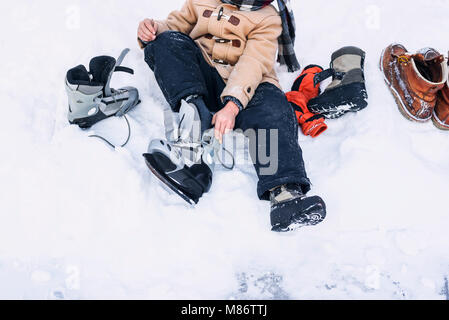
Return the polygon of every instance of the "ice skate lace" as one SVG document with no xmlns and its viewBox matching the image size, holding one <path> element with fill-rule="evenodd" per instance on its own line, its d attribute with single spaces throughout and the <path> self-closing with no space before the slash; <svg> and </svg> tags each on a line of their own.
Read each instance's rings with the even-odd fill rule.
<svg viewBox="0 0 449 320">
<path fill-rule="evenodd" d="M 131 135 L 131 127 L 128 119 L 126 115 L 122 115 L 125 120 L 127 125 L 128 133 L 126 140 L 123 144 L 120 145 L 121 148 L 125 147 L 128 143 L 130 139 Z M 97 138 L 103 141 L 107 144 L 114 149 L 117 147 L 107 139 L 104 137 L 99 135 L 93 134 L 95 135 L 89 135 L 90 138 Z"/>
</svg>

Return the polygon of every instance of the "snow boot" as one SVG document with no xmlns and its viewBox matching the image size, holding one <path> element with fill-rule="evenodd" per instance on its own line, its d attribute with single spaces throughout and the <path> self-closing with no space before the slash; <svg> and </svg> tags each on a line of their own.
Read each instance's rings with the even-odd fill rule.
<svg viewBox="0 0 449 320">
<path fill-rule="evenodd" d="M 117 90 L 110 88 L 110 84 L 113 73 L 118 71 L 133 74 L 134 70 L 121 66 L 122 61 L 130 50 L 126 48 L 117 60 L 115 58 L 107 56 L 101 56 L 93 58 L 90 62 L 88 72 L 84 65 L 80 65 L 68 71 L 65 80 L 65 85 L 68 96 L 69 106 L 68 119 L 69 123 L 77 125 L 83 129 L 89 128 L 98 122 L 112 116 L 122 116 L 140 103 L 138 90 L 133 87 L 125 87 Z"/>
<path fill-rule="evenodd" d="M 214 137 L 214 132 L 212 128 L 202 133 L 200 113 L 195 103 L 182 100 L 179 112 L 180 123 L 176 131 L 178 136 L 175 141 L 161 140 L 159 139 L 151 141 L 147 153 L 143 155 L 147 165 L 151 172 L 162 182 L 183 199 L 192 205 L 197 204 L 202 196 L 209 191 L 211 186 L 214 167 L 221 147 L 218 141 Z"/>
<path fill-rule="evenodd" d="M 326 215 L 326 206 L 323 200 L 319 196 L 306 197 L 301 190 L 300 186 L 293 184 L 288 184 L 274 189 L 270 191 L 271 211 L 271 217 L 272 231 L 279 232 L 285 232 L 292 231 L 305 226 L 310 226 L 317 225 L 325 219 Z"/>
<path fill-rule="evenodd" d="M 332 54 L 330 68 L 316 75 L 314 79 L 315 85 L 332 76 L 332 81 L 321 95 L 309 101 L 308 108 L 313 113 L 321 114 L 327 118 L 332 119 L 338 118 L 349 112 L 356 112 L 366 108 L 368 104 L 367 100 L 368 96 L 366 89 L 364 71 L 365 52 L 359 48 L 355 47 L 343 47 Z"/>
<path fill-rule="evenodd" d="M 437 102 L 434 110 L 432 119 L 434 124 L 438 129 L 445 130 L 449 130 L 449 78 L 444 87 L 438 93 L 437 98 Z"/>
<path fill-rule="evenodd" d="M 380 68 L 384 75 L 384 79 L 395 99 L 400 112 L 403 116 L 409 120 L 419 122 L 425 122 L 431 119 L 437 100 L 437 92 L 441 90 L 447 81 L 448 77 L 447 65 L 444 60 L 444 56 L 439 53 L 435 49 L 429 48 L 422 49 L 416 54 L 409 53 L 405 47 L 399 44 L 392 44 L 383 51 L 380 61 Z"/>
<path fill-rule="evenodd" d="M 314 84 L 314 76 L 323 71 L 322 67 L 314 65 L 308 65 L 302 72 L 293 85 L 291 91 L 286 94 L 287 99 L 294 110 L 299 124 L 304 135 L 314 138 L 318 136 L 327 130 L 327 126 L 324 122 L 325 119 L 323 115 L 318 114 L 314 114 L 308 109 L 307 104 L 311 99 L 317 97 L 320 92 L 320 86 Z"/>
</svg>

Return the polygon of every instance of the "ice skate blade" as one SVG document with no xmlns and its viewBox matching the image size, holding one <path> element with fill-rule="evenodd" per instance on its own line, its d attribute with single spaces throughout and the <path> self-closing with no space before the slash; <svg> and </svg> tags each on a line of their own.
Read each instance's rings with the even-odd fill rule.
<svg viewBox="0 0 449 320">
<path fill-rule="evenodd" d="M 194 207 L 198 202 L 191 198 L 186 194 L 184 193 L 171 183 L 170 180 L 156 170 L 151 163 L 150 158 L 149 160 L 148 154 L 144 154 L 145 161 L 147 166 L 150 170 L 153 175 L 165 186 L 169 188 L 169 190 L 176 194 L 189 204 L 190 206 Z"/>
</svg>

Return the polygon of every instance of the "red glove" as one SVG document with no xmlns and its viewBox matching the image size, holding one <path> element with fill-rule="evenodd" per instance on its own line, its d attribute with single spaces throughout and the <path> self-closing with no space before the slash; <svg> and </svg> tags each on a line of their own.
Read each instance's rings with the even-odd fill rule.
<svg viewBox="0 0 449 320">
<path fill-rule="evenodd" d="M 300 76 L 296 80 L 292 87 L 292 91 L 286 94 L 288 100 L 294 109 L 298 121 L 305 136 L 309 135 L 313 138 L 317 137 L 327 129 L 327 126 L 324 122 L 324 116 L 311 113 L 307 107 L 308 102 L 319 95 L 320 91 L 319 84 L 314 85 L 314 76 L 324 70 L 320 67 L 315 65 L 310 65 L 304 69 Z"/>
</svg>

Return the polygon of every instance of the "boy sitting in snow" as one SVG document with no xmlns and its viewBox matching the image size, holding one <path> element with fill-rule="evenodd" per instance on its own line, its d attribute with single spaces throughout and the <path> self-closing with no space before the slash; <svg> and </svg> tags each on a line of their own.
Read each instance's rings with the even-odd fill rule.
<svg viewBox="0 0 449 320">
<path fill-rule="evenodd" d="M 293 111 L 281 89 L 274 69 L 277 53 L 279 63 L 287 66 L 290 71 L 298 70 L 299 66 L 294 53 L 294 19 L 289 0 L 278 0 L 280 13 L 271 4 L 274 0 L 187 0 L 181 11 L 173 11 L 164 22 L 146 19 L 140 23 L 138 30 L 139 41 L 145 49 L 145 60 L 154 73 L 157 81 L 168 103 L 174 112 L 180 112 L 179 138 L 172 142 L 157 140 L 151 142 L 146 158 L 147 164 L 154 174 L 185 200 L 196 203 L 210 187 L 217 139 L 221 143 L 223 135 L 229 131 L 238 128 L 246 132 L 250 130 L 277 130 L 277 139 L 255 134 L 250 139 L 250 149 L 271 151 L 270 144 L 278 144 L 277 171 L 269 174 L 263 171 L 266 166 L 257 156 L 253 159 L 259 180 L 257 190 L 260 200 L 271 200 L 271 220 L 273 231 L 288 231 L 300 226 L 317 224 L 325 218 L 326 212 L 325 205 L 321 197 L 305 197 L 310 188 L 310 182 L 306 174 L 301 150 L 298 141 L 298 125 Z M 206 134 L 213 125 L 215 134 Z"/>
</svg>

